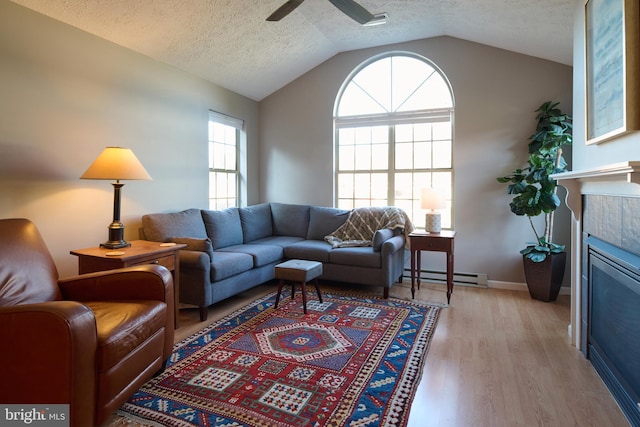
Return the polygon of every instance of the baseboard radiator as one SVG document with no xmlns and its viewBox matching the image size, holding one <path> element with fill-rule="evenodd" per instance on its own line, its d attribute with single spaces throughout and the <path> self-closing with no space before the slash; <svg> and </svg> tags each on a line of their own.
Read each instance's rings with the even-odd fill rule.
<svg viewBox="0 0 640 427">
<path fill-rule="evenodd" d="M 484 273 L 474 273 L 454 272 L 454 278 L 453 276 L 454 285 L 468 286 L 486 288 L 488 287 L 488 275 Z M 421 282 L 429 282 L 446 284 L 446 271 L 428 270 L 420 270 L 419 274 L 420 276 Z M 410 268 L 405 268 L 403 275 L 403 281 L 408 280 L 409 285 L 411 280 L 411 272 Z"/>
</svg>

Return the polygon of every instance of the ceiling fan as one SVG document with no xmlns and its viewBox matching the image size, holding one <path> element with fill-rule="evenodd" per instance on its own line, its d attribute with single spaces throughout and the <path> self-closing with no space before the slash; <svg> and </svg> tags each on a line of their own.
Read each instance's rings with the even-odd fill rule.
<svg viewBox="0 0 640 427">
<path fill-rule="evenodd" d="M 358 23 L 363 24 L 370 22 L 375 17 L 369 11 L 353 0 L 329 0 L 332 4 Z M 300 5 L 305 0 L 288 0 L 265 20 L 270 21 L 279 21 L 290 13 Z"/>
</svg>

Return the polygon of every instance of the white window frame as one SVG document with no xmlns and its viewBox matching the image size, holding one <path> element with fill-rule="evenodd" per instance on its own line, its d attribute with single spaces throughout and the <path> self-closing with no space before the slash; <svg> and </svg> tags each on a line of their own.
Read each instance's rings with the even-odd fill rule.
<svg viewBox="0 0 640 427">
<path fill-rule="evenodd" d="M 443 210 L 443 229 L 452 229 L 454 224 L 453 193 L 454 180 L 453 155 L 454 134 L 453 129 L 455 104 L 452 88 L 445 74 L 431 61 L 421 56 L 408 52 L 389 52 L 369 59 L 355 69 L 343 84 L 336 100 L 334 116 L 334 160 L 334 206 L 348 208 L 369 205 L 376 200 L 376 204 L 382 203 L 402 207 L 411 217 L 416 226 L 424 228 L 424 211 L 420 207 L 420 193 L 422 187 L 434 186 L 433 177 L 450 177 L 450 183 L 444 196 L 448 206 Z M 435 70 L 447 85 L 451 98 L 451 107 L 430 109 L 346 116 L 338 116 L 339 107 L 345 90 L 358 73 L 371 64 L 379 60 L 396 56 L 407 56 L 423 61 Z M 406 124 L 431 123 L 449 122 L 451 127 L 450 132 L 450 167 L 441 168 L 437 167 L 404 169 L 396 169 L 395 153 L 396 149 L 395 132 L 396 126 Z M 364 128 L 374 126 L 388 126 L 388 163 L 386 169 L 340 169 L 340 129 Z M 386 200 L 358 198 L 354 195 L 349 205 L 348 199 L 340 198 L 340 175 L 373 174 L 387 174 L 387 191 Z M 418 183 L 413 178 L 409 197 L 396 198 L 396 176 L 402 173 L 412 174 L 426 179 Z"/>
<path fill-rule="evenodd" d="M 219 210 L 229 207 L 239 207 L 241 202 L 241 175 L 240 171 L 241 163 L 241 143 L 244 126 L 244 120 L 233 117 L 217 112 L 209 110 L 208 153 L 208 163 L 209 167 L 208 180 L 209 180 L 208 191 L 209 209 Z M 234 161 L 230 163 L 223 160 L 224 165 L 218 166 L 214 155 L 213 144 L 222 145 L 229 145 L 227 141 L 218 140 L 214 141 L 212 133 L 212 122 L 227 127 L 235 129 L 235 140 L 232 148 L 234 151 L 233 155 Z M 219 196 L 216 176 L 226 176 L 227 182 L 226 188 L 230 182 L 235 189 L 233 197 L 230 197 L 229 192 L 225 190 L 223 194 Z M 231 181 L 228 177 L 232 177 Z"/>
</svg>

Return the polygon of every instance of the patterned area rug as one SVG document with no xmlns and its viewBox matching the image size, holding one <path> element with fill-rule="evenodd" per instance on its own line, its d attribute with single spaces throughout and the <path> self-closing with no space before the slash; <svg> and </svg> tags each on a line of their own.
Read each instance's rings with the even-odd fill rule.
<svg viewBox="0 0 640 427">
<path fill-rule="evenodd" d="M 307 302 L 308 314 L 303 315 L 300 294 L 294 302 L 285 294 L 278 309 L 273 309 L 274 294 L 268 295 L 250 304 L 175 345 L 169 364 L 164 373 L 146 383 L 121 409 L 120 414 L 169 426 L 406 426 L 411 405 L 439 314 L 440 307 L 411 301 L 365 297 L 336 292 L 325 292 L 322 303 L 314 299 Z"/>
</svg>

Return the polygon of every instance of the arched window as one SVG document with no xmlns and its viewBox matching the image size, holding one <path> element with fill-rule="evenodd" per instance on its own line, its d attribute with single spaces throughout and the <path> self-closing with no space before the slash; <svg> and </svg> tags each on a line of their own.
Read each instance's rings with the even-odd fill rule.
<svg viewBox="0 0 640 427">
<path fill-rule="evenodd" d="M 418 55 L 404 52 L 394 52 L 372 58 L 358 67 L 344 83 L 337 98 L 334 115 L 335 131 L 335 159 L 336 207 L 348 209 L 356 207 L 393 205 L 405 209 L 417 227 L 424 227 L 424 212 L 420 205 L 421 189 L 431 186 L 446 199 L 446 208 L 442 209 L 442 228 L 453 228 L 453 163 L 452 159 L 454 99 L 450 85 L 444 73 L 432 62 Z"/>
</svg>

